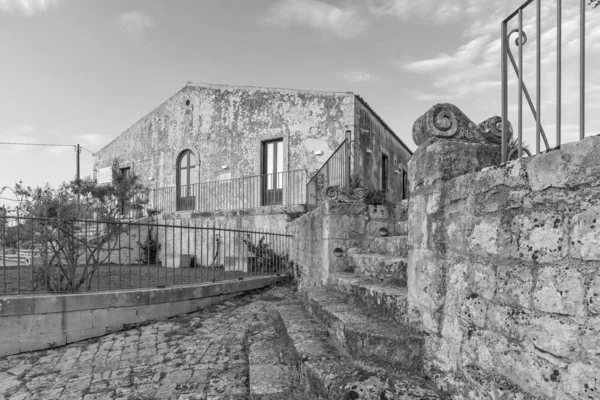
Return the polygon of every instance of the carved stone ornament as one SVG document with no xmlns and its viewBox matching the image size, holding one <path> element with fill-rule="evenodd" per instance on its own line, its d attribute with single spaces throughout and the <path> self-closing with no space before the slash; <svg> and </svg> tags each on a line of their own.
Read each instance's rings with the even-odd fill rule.
<svg viewBox="0 0 600 400">
<path fill-rule="evenodd" d="M 367 190 L 364 188 L 360 188 L 360 187 L 354 189 L 352 195 L 353 193 L 353 197 L 357 198 L 358 200 L 362 200 L 366 198 L 367 194 Z"/>
<path fill-rule="evenodd" d="M 456 140 L 495 144 L 501 144 L 502 126 L 502 121 L 501 117 L 495 116 L 477 125 L 470 120 L 458 107 L 448 103 L 437 104 L 416 120 L 413 126 L 413 140 L 418 146 L 430 139 L 435 137 Z M 512 132 L 512 128 L 508 121 L 508 139 L 510 139 Z"/>
<path fill-rule="evenodd" d="M 338 198 L 339 194 L 339 188 L 336 186 L 328 186 L 325 190 L 324 192 L 325 196 L 324 196 L 326 200 L 335 200 Z"/>
</svg>

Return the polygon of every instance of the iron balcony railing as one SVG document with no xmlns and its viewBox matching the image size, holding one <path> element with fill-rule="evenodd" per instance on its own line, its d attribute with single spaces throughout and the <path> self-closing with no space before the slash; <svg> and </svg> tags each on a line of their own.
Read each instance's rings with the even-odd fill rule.
<svg viewBox="0 0 600 400">
<path fill-rule="evenodd" d="M 289 171 L 216 181 L 204 182 L 196 184 L 155 189 L 151 190 L 149 197 L 150 208 L 159 210 L 164 213 L 170 213 L 178 211 L 210 211 L 246 209 L 272 205 L 295 205 L 304 204 L 306 197 L 306 170 L 301 170 Z"/>
<path fill-rule="evenodd" d="M 307 184 L 306 192 L 307 196 L 306 203 L 309 208 L 314 208 L 318 203 L 322 201 L 324 195 L 323 190 L 330 186 L 337 186 L 341 192 L 347 192 L 350 188 L 350 145 L 350 141 L 346 138 L 317 172 L 316 171 Z"/>
<path fill-rule="evenodd" d="M 542 125 L 542 0 L 528 0 L 507 17 L 501 24 L 502 55 L 501 64 L 501 110 L 503 122 L 502 135 L 502 160 L 506 161 L 518 157 L 522 157 L 524 152 L 531 156 L 530 152 L 523 144 L 524 121 L 523 110 L 524 96 L 532 113 L 535 124 L 535 152 L 540 153 L 542 140 L 546 151 L 550 149 L 548 134 Z M 562 142 L 562 122 L 563 111 L 562 107 L 563 65 L 562 55 L 563 45 L 563 0 L 556 0 L 556 12 L 556 104 L 555 117 L 556 121 L 555 146 L 560 146 Z M 581 141 L 585 136 L 585 110 L 586 103 L 585 88 L 586 76 L 585 72 L 586 51 L 585 47 L 586 39 L 585 29 L 587 0 L 580 0 L 578 13 L 579 39 L 579 137 Z M 535 66 L 535 106 L 524 79 L 524 47 L 530 38 L 524 30 L 524 13 L 528 8 L 535 1 L 535 16 L 534 21 L 536 37 Z M 517 133 L 516 142 L 510 145 L 509 140 L 509 128 L 507 122 L 509 118 L 509 90 L 508 63 L 509 59 L 516 74 L 517 80 Z M 513 36 L 518 50 L 516 59 L 512 52 L 510 40 Z M 516 27 L 509 32 L 509 24 L 513 23 L 516 16 Z M 552 69 L 552 64 L 544 62 L 544 68 Z M 576 5 L 576 0 L 566 3 Z M 543 21 L 549 21 L 547 15 Z"/>
<path fill-rule="evenodd" d="M 206 225 L 193 220 L 168 222 L 84 221 L 9 216 L 0 219 L 0 294 L 13 294 L 39 292 L 46 293 L 58 293 L 164 287 L 168 286 L 236 279 L 258 275 L 281 275 L 289 272 L 291 265 L 288 257 L 291 237 L 287 234 L 270 231 L 234 229 L 226 226 Z"/>
</svg>

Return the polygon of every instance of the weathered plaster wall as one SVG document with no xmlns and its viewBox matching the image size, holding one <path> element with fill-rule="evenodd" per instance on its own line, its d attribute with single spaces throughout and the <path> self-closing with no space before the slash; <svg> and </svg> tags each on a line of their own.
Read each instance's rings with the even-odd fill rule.
<svg viewBox="0 0 600 400">
<path fill-rule="evenodd" d="M 407 171 L 407 166 L 412 154 L 408 149 L 397 137 L 388 126 L 383 123 L 366 104 L 357 96 L 355 106 L 355 120 L 359 129 L 355 129 L 355 170 L 361 173 L 364 181 L 363 186 L 377 189 L 381 188 L 382 153 L 388 155 L 388 193 L 387 198 L 396 201 L 402 198 L 402 170 Z M 367 150 L 372 150 L 371 154 L 367 154 Z"/>
<path fill-rule="evenodd" d="M 518 393 L 551 399 L 599 399 L 600 393 L 600 137 L 590 137 L 580 142 L 563 145 L 559 150 L 516 161 L 497 167 L 499 150 L 497 146 L 446 140 L 430 141 L 420 146 L 410 163 L 411 197 L 409 212 L 409 318 L 426 333 L 425 368 L 456 399 L 497 398 L 502 391 L 512 393 L 507 399 Z"/>
<path fill-rule="evenodd" d="M 208 212 L 178 213 L 163 216 L 158 222 L 163 226 L 157 230 L 158 242 L 162 245 L 157 255 L 163 266 L 179 268 L 181 259 L 179 255 L 194 255 L 199 264 L 206 266 L 213 264 L 224 265 L 227 270 L 233 270 L 246 271 L 249 254 L 243 241 L 246 236 L 241 231 L 264 232 L 268 234 L 253 233 L 250 238 L 255 244 L 263 236 L 273 249 L 286 253 L 288 252 L 288 243 L 282 236 L 274 236 L 269 234 L 285 234 L 288 221 L 287 213 L 296 213 L 304 211 L 304 206 L 266 206 L 252 209 Z M 215 233 L 219 233 L 219 253 L 215 260 L 216 249 Z M 235 230 L 240 232 L 226 232 L 219 229 Z"/>
<path fill-rule="evenodd" d="M 119 330 L 154 320 L 167 318 L 196 311 L 240 294 L 276 283 L 286 278 L 280 277 L 253 277 L 238 281 L 234 281 L 182 286 L 159 289 L 142 289 L 123 291 L 80 293 L 65 295 L 46 295 L 6 296 L 0 297 L 0 356 L 49 348 L 104 335 Z"/>
<path fill-rule="evenodd" d="M 354 95 L 350 93 L 334 93 L 246 87 L 189 84 L 98 152 L 95 161 L 95 169 L 109 166 L 115 156 L 123 163 L 129 163 L 137 174 L 141 175 L 149 187 L 167 187 L 176 185 L 175 169 L 177 157 L 183 150 L 190 149 L 196 154 L 197 170 L 200 182 L 233 178 L 260 174 L 261 142 L 266 140 L 284 138 L 284 170 L 313 169 L 321 166 L 332 152 L 344 139 L 346 130 L 354 128 Z M 323 150 L 324 154 L 318 157 L 314 154 L 314 150 Z"/>
<path fill-rule="evenodd" d="M 406 204 L 395 206 L 370 206 L 363 203 L 335 203 L 330 202 L 322 204 L 314 210 L 288 224 L 288 233 L 293 235 L 290 257 L 298 266 L 302 285 L 313 286 L 326 284 L 330 272 L 342 272 L 349 266 L 348 258 L 349 253 L 358 249 L 366 250 L 374 240 L 381 237 L 379 233 L 380 228 L 386 228 L 390 235 L 406 235 L 406 227 L 407 210 Z M 333 256 L 336 248 L 343 249 L 342 257 Z"/>
</svg>

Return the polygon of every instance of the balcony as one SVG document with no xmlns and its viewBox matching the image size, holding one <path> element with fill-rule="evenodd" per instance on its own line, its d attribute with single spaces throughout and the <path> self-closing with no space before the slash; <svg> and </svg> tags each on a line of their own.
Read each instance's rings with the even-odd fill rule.
<svg viewBox="0 0 600 400">
<path fill-rule="evenodd" d="M 271 174 L 266 174 L 225 180 L 202 182 L 197 184 L 151 189 L 149 195 L 149 207 L 159 210 L 163 213 L 171 213 L 179 211 L 196 211 L 201 212 L 227 210 L 247 209 L 265 206 L 282 205 L 286 206 L 306 204 L 306 189 L 307 175 L 305 169 Z"/>
</svg>

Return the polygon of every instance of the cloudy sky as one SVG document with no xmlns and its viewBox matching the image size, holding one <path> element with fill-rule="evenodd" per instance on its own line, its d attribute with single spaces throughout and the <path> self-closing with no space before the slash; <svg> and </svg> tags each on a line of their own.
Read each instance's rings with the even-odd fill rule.
<svg viewBox="0 0 600 400">
<path fill-rule="evenodd" d="M 475 123 L 500 113 L 500 23 L 522 0 L 487 1 L 477 0 L 163 0 L 0 0 L 0 142 L 79 144 L 95 152 L 190 81 L 334 91 L 352 91 L 363 96 L 409 146 L 413 147 L 410 130 L 415 119 L 436 102 L 450 102 L 459 106 Z M 29 185 L 57 184 L 74 176 L 76 155 L 72 147 L 24 147 L 0 145 L 0 186 L 10 185 L 21 179 Z M 578 130 L 578 0 L 564 0 L 563 65 L 563 130 L 568 142 L 576 137 Z M 555 132 L 555 0 L 543 0 L 543 50 L 542 121 L 553 145 Z M 600 132 L 600 11 L 589 8 L 587 14 L 587 125 L 589 134 Z M 534 54 L 535 50 L 534 7 L 529 7 L 525 15 L 525 29 L 531 38 L 525 47 L 525 82 L 535 98 Z M 511 69 L 511 120 L 516 126 L 516 79 Z M 92 154 L 86 151 L 81 154 L 83 175 L 92 174 Z M 532 121 L 527 112 L 525 121 L 526 135 L 531 131 Z"/>
</svg>

